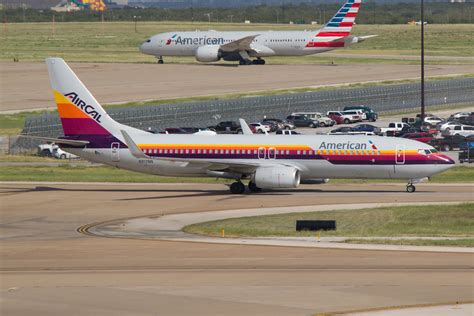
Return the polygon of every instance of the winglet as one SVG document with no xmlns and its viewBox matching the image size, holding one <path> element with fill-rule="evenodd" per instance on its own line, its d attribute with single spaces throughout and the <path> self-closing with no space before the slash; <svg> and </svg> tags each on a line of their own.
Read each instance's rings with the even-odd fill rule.
<svg viewBox="0 0 474 316">
<path fill-rule="evenodd" d="M 150 157 L 144 154 L 142 150 L 139 149 L 139 148 L 132 139 L 126 131 L 122 130 L 120 130 L 129 149 L 132 154 L 135 158 L 144 159 L 149 159 Z"/>
<path fill-rule="evenodd" d="M 244 119 L 240 118 L 239 117 L 239 121 L 242 131 L 243 135 L 253 135 L 253 133 L 248 125 Z"/>
</svg>

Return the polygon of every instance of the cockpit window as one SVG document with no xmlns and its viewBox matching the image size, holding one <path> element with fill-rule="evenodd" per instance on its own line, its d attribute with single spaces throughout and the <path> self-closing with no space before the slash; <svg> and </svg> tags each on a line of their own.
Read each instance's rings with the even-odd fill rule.
<svg viewBox="0 0 474 316">
<path fill-rule="evenodd" d="M 419 154 L 428 155 L 432 152 L 431 151 L 427 149 L 419 149 L 418 152 Z"/>
<path fill-rule="evenodd" d="M 151 39 L 149 39 L 145 41 L 147 42 L 145 43 L 150 43 L 151 41 Z"/>
<path fill-rule="evenodd" d="M 431 149 L 430 152 L 433 153 L 437 153 L 439 152 L 435 149 Z"/>
</svg>

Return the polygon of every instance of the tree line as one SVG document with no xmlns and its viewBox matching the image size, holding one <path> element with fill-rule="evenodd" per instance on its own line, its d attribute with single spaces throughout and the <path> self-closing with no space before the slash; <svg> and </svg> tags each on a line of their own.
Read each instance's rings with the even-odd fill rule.
<svg viewBox="0 0 474 316">
<path fill-rule="evenodd" d="M 178 9 L 146 8 L 146 9 L 127 7 L 119 9 L 109 9 L 103 13 L 88 11 L 81 11 L 61 13 L 50 10 L 38 10 L 23 8 L 2 10 L 3 23 L 40 22 L 51 22 L 53 15 L 56 22 L 82 22 L 105 21 L 175 21 L 198 22 L 227 22 L 242 23 L 247 20 L 253 23 L 281 23 L 286 24 L 292 22 L 296 24 L 326 23 L 341 6 L 337 4 L 300 4 L 293 5 L 269 6 L 265 5 L 236 8 L 184 8 Z M 419 21 L 419 5 L 414 3 L 378 4 L 369 2 L 363 5 L 356 22 L 360 24 L 405 24 L 411 21 Z M 445 24 L 473 23 L 474 3 L 431 3 L 425 4 L 425 20 L 430 23 Z"/>
</svg>

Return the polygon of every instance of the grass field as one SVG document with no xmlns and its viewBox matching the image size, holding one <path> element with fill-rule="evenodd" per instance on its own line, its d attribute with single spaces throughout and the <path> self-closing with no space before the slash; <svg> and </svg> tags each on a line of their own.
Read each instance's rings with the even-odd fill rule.
<svg viewBox="0 0 474 316">
<path fill-rule="evenodd" d="M 184 232 L 206 235 L 219 236 L 223 228 L 227 237 L 243 236 L 250 237 L 265 236 L 315 236 L 314 232 L 305 231 L 296 233 L 295 226 L 296 220 L 337 220 L 337 231 L 323 231 L 320 236 L 340 236 L 355 237 L 348 242 L 355 242 L 359 243 L 368 241 L 357 239 L 357 237 L 464 237 L 458 241 L 436 241 L 435 244 L 445 244 L 463 246 L 474 246 L 474 203 L 466 203 L 457 205 L 405 206 L 401 207 L 387 207 L 370 209 L 297 213 L 251 217 L 246 217 L 209 222 L 191 225 L 184 228 Z M 411 240 L 409 241 L 393 241 L 396 245 L 401 243 L 433 245 L 434 243 L 428 240 Z M 372 240 L 371 243 L 390 243 L 385 240 Z"/>
<path fill-rule="evenodd" d="M 315 26 L 305 25 L 259 24 L 238 24 L 167 22 L 139 22 L 136 33 L 133 22 L 62 23 L 56 22 L 53 27 L 53 23 L 28 23 L 6 24 L 2 25 L 0 60 L 11 60 L 15 57 L 23 61 L 38 61 L 50 56 L 59 56 L 69 61 L 94 62 L 156 62 L 153 57 L 141 54 L 138 50 L 138 46 L 151 35 L 162 32 L 173 31 L 214 29 L 219 30 L 294 30 L 315 29 Z M 419 61 L 405 60 L 403 56 L 419 55 L 419 27 L 407 25 L 355 25 L 354 35 L 364 35 L 377 34 L 378 36 L 348 49 L 338 50 L 338 57 L 321 54 L 307 57 L 269 58 L 269 63 L 331 63 L 376 62 L 415 63 Z M 474 25 L 456 25 L 429 25 L 426 29 L 426 56 L 443 56 L 472 57 L 472 36 Z M 195 62 L 194 58 L 167 58 L 167 62 L 180 63 Z M 449 58 L 435 63 L 466 63 Z"/>
<path fill-rule="evenodd" d="M 192 182 L 197 182 L 212 183 L 217 181 L 213 178 L 181 178 L 157 176 L 133 172 L 106 166 L 102 166 L 94 167 L 85 165 L 73 166 L 67 163 L 59 167 L 53 166 L 0 166 L 0 181 L 50 181 L 73 182 L 124 182 L 147 183 Z M 438 183 L 474 183 L 474 168 L 462 166 L 457 166 L 439 175 L 433 177 L 431 182 Z M 404 183 L 407 181 L 401 180 L 367 180 L 345 179 L 334 179 L 329 183 L 380 183 L 395 182 Z M 232 180 L 218 180 L 222 183 L 230 182 Z M 30 162 L 41 162 L 36 160 Z"/>
</svg>

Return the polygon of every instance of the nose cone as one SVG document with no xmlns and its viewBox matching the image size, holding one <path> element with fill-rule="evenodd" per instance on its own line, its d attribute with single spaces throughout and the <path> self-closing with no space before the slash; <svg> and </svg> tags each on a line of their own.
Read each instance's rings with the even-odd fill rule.
<svg viewBox="0 0 474 316">
<path fill-rule="evenodd" d="M 446 155 L 440 154 L 438 156 L 437 154 L 438 163 L 446 165 L 449 165 L 449 167 L 453 167 L 455 165 L 455 161 L 450 157 Z"/>
<path fill-rule="evenodd" d="M 141 52 L 145 54 L 152 54 L 152 45 L 150 40 L 147 40 L 141 44 L 139 48 L 140 52 Z"/>
</svg>

